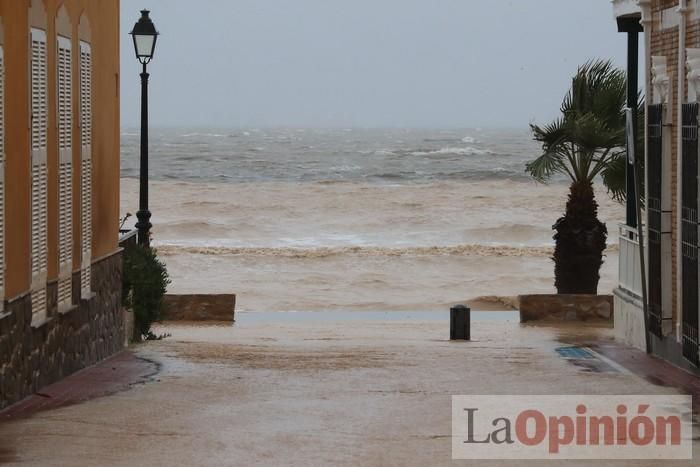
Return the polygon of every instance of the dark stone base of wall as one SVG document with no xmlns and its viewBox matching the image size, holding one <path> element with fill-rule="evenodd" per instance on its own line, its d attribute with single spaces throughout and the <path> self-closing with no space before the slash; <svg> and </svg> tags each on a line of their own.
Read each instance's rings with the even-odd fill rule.
<svg viewBox="0 0 700 467">
<path fill-rule="evenodd" d="M 613 297 L 608 295 L 522 295 L 520 299 L 520 308 L 521 322 L 542 321 L 559 321 L 602 322 L 612 325 L 614 308 Z"/>
<path fill-rule="evenodd" d="M 58 313 L 56 302 L 56 284 L 49 284 L 49 297 L 48 320 L 39 327 L 31 327 L 32 316 L 30 295 L 26 295 L 16 300 L 6 303 L 4 316 L 0 321 L 0 409 L 20 400 L 61 379 L 68 375 L 102 360 L 121 350 L 124 345 L 124 316 L 121 305 L 122 255 L 118 253 L 92 264 L 92 282 L 93 296 L 79 299 L 79 303 L 64 313 Z"/>
<path fill-rule="evenodd" d="M 662 339 L 652 334 L 651 334 L 653 354 L 694 375 L 700 377 L 700 368 L 696 367 L 684 358 L 682 345 L 675 339 L 673 335 L 669 335 Z"/>
</svg>

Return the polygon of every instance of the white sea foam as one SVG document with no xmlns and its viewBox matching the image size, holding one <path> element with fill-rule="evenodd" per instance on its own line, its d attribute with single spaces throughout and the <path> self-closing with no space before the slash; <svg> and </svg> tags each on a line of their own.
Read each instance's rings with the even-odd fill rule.
<svg viewBox="0 0 700 467">
<path fill-rule="evenodd" d="M 194 132 L 196 133 L 189 133 L 180 135 L 181 137 L 186 138 L 198 137 L 209 138 L 223 138 L 229 136 L 227 135 L 215 133 L 200 133 Z"/>
<path fill-rule="evenodd" d="M 350 172 L 357 171 L 362 169 L 362 166 L 356 165 L 341 165 L 339 166 L 334 166 L 331 168 L 335 171 L 340 173 L 345 172 Z"/>
<path fill-rule="evenodd" d="M 472 147 L 446 147 L 438 150 L 430 151 L 417 151 L 410 153 L 414 156 L 421 156 L 444 155 L 460 155 L 464 156 L 471 155 L 482 155 L 491 154 L 492 152 L 488 150 L 485 150 Z"/>
</svg>

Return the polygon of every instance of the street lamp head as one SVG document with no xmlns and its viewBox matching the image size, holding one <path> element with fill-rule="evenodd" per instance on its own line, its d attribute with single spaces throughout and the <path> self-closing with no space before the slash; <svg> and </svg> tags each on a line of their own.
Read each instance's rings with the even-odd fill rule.
<svg viewBox="0 0 700 467">
<path fill-rule="evenodd" d="M 153 57 L 157 38 L 159 34 L 149 16 L 150 11 L 146 10 L 141 11 L 142 16 L 136 23 L 130 34 L 132 35 L 137 59 L 144 65 L 150 62 Z"/>
</svg>

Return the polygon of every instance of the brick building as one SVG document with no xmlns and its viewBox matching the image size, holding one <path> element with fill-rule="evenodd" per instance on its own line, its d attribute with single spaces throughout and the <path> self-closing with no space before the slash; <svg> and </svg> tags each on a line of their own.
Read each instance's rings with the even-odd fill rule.
<svg viewBox="0 0 700 467">
<path fill-rule="evenodd" d="M 124 343 L 123 313 L 121 307 L 121 256 L 119 252 L 119 0 L 0 0 L 0 409 L 65 376 L 115 353 Z"/>
<path fill-rule="evenodd" d="M 617 337 L 642 349 L 648 344 L 654 353 L 692 371 L 697 371 L 700 364 L 699 324 L 700 316 L 699 300 L 698 225 L 698 103 L 700 99 L 700 0 L 613 0 L 613 7 L 620 31 L 627 33 L 631 45 L 640 32 L 644 40 L 642 66 L 645 84 L 645 148 L 643 236 L 646 290 L 642 286 L 637 222 L 634 218 L 621 228 L 620 245 L 620 285 L 615 294 L 615 324 Z M 634 64 L 640 54 L 631 46 L 629 61 Z M 646 296 L 646 325 L 643 296 Z"/>
</svg>

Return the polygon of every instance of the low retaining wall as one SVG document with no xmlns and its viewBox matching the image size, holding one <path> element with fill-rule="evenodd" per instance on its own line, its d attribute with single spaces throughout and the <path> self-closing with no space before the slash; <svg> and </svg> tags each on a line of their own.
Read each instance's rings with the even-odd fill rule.
<svg viewBox="0 0 700 467">
<path fill-rule="evenodd" d="M 7 303 L 0 324 L 0 409 L 26 397 L 72 373 L 103 360 L 122 349 L 124 345 L 124 315 L 121 304 L 122 256 L 120 252 L 92 264 L 92 282 L 93 296 L 79 299 L 79 303 L 64 313 L 57 313 L 57 287 L 55 282 L 48 285 L 49 302 L 48 321 L 37 327 L 31 327 L 32 315 L 30 295 L 26 295 Z M 79 284 L 79 272 L 72 279 Z"/>
<path fill-rule="evenodd" d="M 214 295 L 194 294 L 192 295 L 166 295 L 164 298 L 165 305 L 164 320 L 177 321 L 208 321 L 231 322 L 235 322 L 235 314 L 236 294 L 220 294 Z"/>
<path fill-rule="evenodd" d="M 613 323 L 614 300 L 612 295 L 524 295 L 519 298 L 521 322 L 542 321 L 580 321 L 584 322 L 593 321 Z"/>
<path fill-rule="evenodd" d="M 621 288 L 614 290 L 614 316 L 615 339 L 628 345 L 644 351 L 646 350 L 646 333 L 645 328 L 643 302 L 638 298 Z"/>
</svg>

